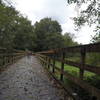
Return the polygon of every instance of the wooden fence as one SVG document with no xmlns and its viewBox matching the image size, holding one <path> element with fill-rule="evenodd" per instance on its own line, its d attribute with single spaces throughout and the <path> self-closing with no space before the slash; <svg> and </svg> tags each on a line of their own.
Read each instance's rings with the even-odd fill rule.
<svg viewBox="0 0 100 100">
<path fill-rule="evenodd" d="M 4 69 L 8 67 L 7 66 L 12 64 L 18 60 L 19 59 L 26 55 L 26 52 L 19 50 L 21 51 L 17 50 L 9 50 L 5 48 L 0 48 L 0 71 L 6 70 Z"/>
<path fill-rule="evenodd" d="M 100 100 L 100 89 L 97 88 L 92 85 L 91 85 L 85 81 L 84 80 L 84 72 L 87 71 L 94 73 L 99 76 L 100 74 L 100 66 L 96 66 L 87 64 L 86 62 L 86 58 L 88 53 L 98 53 L 99 55 L 100 51 L 100 43 L 96 43 L 94 44 L 82 45 L 78 46 L 63 48 L 59 49 L 55 49 L 47 51 L 41 52 L 36 53 L 37 58 L 38 58 L 43 65 L 43 66 L 47 67 L 46 68 L 50 73 L 64 88 L 73 98 L 73 99 L 78 100 L 73 94 L 73 93 L 72 89 L 71 89 L 65 85 L 64 84 L 64 77 L 65 77 L 69 80 L 76 84 L 76 85 L 80 87 L 89 93 L 91 97 L 91 100 Z M 79 77 L 74 76 L 67 71 L 64 70 L 65 64 L 70 65 L 71 65 L 70 67 L 74 66 L 75 67 L 79 69 Z M 79 53 L 80 55 L 80 62 L 71 61 L 67 59 L 66 58 L 66 54 L 70 54 L 68 53 L 72 53 L 73 55 Z M 57 61 L 61 63 L 61 67 L 58 67 L 56 64 Z M 60 78 L 55 77 L 56 73 L 60 75 Z M 79 99 L 80 100 L 83 98 Z M 50 70 L 51 69 L 53 70 Z"/>
</svg>

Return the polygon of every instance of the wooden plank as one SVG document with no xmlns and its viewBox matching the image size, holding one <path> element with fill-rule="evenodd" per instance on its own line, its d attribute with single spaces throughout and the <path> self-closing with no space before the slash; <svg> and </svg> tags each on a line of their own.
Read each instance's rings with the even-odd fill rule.
<svg viewBox="0 0 100 100">
<path fill-rule="evenodd" d="M 85 48 L 87 53 L 90 52 L 100 52 L 100 41 L 99 43 L 89 44 L 85 45 L 81 45 L 77 46 L 69 47 L 57 49 L 48 50 L 48 51 L 39 52 L 37 53 L 44 54 L 52 54 L 56 52 L 58 53 L 62 51 L 68 52 L 72 52 L 72 53 L 76 52 L 80 52 L 82 48 Z"/>
</svg>

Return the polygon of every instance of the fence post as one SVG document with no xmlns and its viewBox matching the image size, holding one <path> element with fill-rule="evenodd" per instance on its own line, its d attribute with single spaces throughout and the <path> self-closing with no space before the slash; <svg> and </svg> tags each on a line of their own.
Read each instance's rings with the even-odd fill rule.
<svg viewBox="0 0 100 100">
<path fill-rule="evenodd" d="M 54 52 L 53 59 L 53 64 L 52 71 L 54 74 L 55 70 L 55 54 Z"/>
<path fill-rule="evenodd" d="M 8 54 L 8 65 L 10 62 L 10 54 Z"/>
<path fill-rule="evenodd" d="M 47 55 L 45 58 L 45 67 L 47 64 Z"/>
<path fill-rule="evenodd" d="M 61 62 L 61 72 L 65 71 L 64 70 L 64 62 Z M 62 59 L 60 60 L 64 61 L 65 57 L 65 53 L 66 52 L 62 51 Z M 61 73 L 60 80 L 63 81 L 63 73 Z"/>
<path fill-rule="evenodd" d="M 86 52 L 84 46 L 82 49 L 81 47 L 81 60 L 80 73 L 80 79 L 83 80 L 84 74 L 84 67 L 86 55 Z"/>
<path fill-rule="evenodd" d="M 50 69 L 50 58 L 48 58 L 48 69 Z"/>
<path fill-rule="evenodd" d="M 4 67 L 5 63 L 5 55 L 3 55 L 3 62 L 2 64 Z"/>
<path fill-rule="evenodd" d="M 5 54 L 5 61 L 4 59 L 5 62 L 5 66 L 7 63 L 7 56 Z"/>
<path fill-rule="evenodd" d="M 13 53 L 12 55 L 12 64 L 13 62 Z"/>
<path fill-rule="evenodd" d="M 45 59 L 47 58 L 43 57 L 43 61 L 44 59 L 43 64 L 45 67 Z"/>
<path fill-rule="evenodd" d="M 45 67 L 47 64 L 47 55 L 45 58 Z"/>
</svg>

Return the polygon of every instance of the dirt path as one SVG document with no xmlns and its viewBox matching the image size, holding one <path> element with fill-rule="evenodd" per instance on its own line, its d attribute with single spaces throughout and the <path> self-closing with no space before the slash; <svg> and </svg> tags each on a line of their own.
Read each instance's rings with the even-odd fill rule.
<svg viewBox="0 0 100 100">
<path fill-rule="evenodd" d="M 50 81 L 43 68 L 38 62 L 36 58 L 34 57 L 28 57 L 30 58 L 25 57 L 20 60 L 15 64 L 14 64 L 8 69 L 2 73 L 0 75 L 0 100 L 63 100 L 59 93 L 59 90 L 55 87 L 54 86 L 52 82 Z"/>
</svg>

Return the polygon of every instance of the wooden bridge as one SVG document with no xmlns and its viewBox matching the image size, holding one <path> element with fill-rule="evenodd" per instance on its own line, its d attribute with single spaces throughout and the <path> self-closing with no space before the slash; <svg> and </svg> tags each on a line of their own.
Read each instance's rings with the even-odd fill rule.
<svg viewBox="0 0 100 100">
<path fill-rule="evenodd" d="M 87 62 L 88 58 L 88 55 L 92 55 L 90 57 L 95 54 L 99 55 L 100 51 L 100 43 L 94 43 L 96 44 L 92 44 L 77 46 L 65 48 L 57 49 L 41 52 L 35 53 L 30 56 L 24 51 L 10 50 L 9 52 L 8 50 L 4 48 L 0 48 L 0 96 L 0 100 L 100 100 L 100 90 L 98 87 L 94 86 L 85 80 L 85 73 L 90 73 L 93 75 L 95 75 L 99 76 L 100 74 L 100 61 L 98 62 L 99 64 L 95 65 L 91 65 Z M 74 67 L 78 69 L 77 73 L 73 74 L 72 74 L 67 70 L 67 66 L 71 68 L 72 67 L 73 68 Z M 68 87 L 70 83 L 72 87 Z M 82 92 L 84 94 L 79 94 Z M 69 84 L 66 83 L 68 82 Z"/>
</svg>

